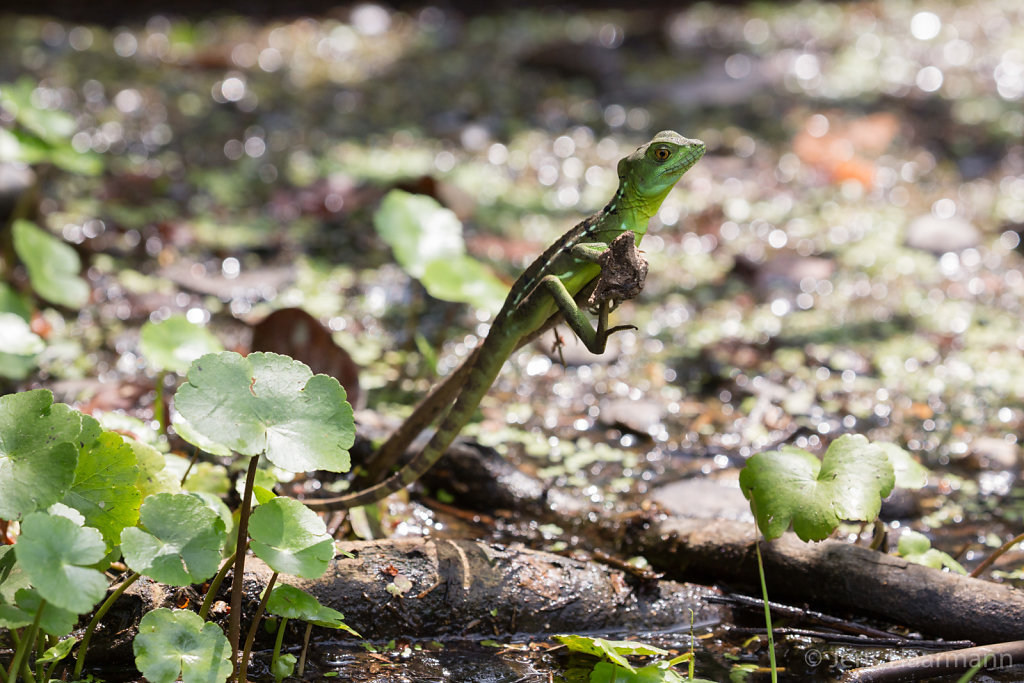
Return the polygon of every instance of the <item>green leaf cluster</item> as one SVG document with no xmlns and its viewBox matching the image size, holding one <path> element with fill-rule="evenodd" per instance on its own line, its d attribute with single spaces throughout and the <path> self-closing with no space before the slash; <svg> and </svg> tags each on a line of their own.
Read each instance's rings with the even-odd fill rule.
<svg viewBox="0 0 1024 683">
<path fill-rule="evenodd" d="M 756 454 L 749 459 L 740 474 L 740 488 L 750 502 L 761 531 L 768 540 L 779 537 L 791 524 L 798 537 L 805 541 L 826 539 L 842 520 L 872 521 L 877 517 L 882 501 L 893 489 L 896 479 L 890 455 L 893 449 L 870 443 L 862 435 L 843 435 L 832 442 L 821 460 L 805 450 L 793 447 Z"/>
<path fill-rule="evenodd" d="M 117 597 L 141 575 L 172 586 L 195 585 L 225 573 L 232 515 L 217 494 L 206 491 L 181 491 L 180 476 L 171 466 L 177 459 L 103 428 L 97 420 L 54 401 L 50 391 L 36 390 L 0 397 L 0 519 L 20 520 L 20 533 L 14 546 L 0 547 L 0 628 L 22 629 L 11 671 L 56 666 L 77 641 L 65 637 L 81 616 L 101 603 L 84 637 L 74 676 L 79 674 L 91 630 Z M 248 456 L 253 467 L 261 456 L 284 469 L 348 469 L 348 450 L 354 439 L 352 411 L 338 382 L 282 355 L 206 353 L 192 364 L 176 403 L 194 433 L 222 452 Z M 231 674 L 231 646 L 219 627 L 188 611 L 157 610 L 145 616 L 135 643 L 136 663 L 150 681 L 221 681 Z M 310 578 L 322 575 L 334 555 L 334 545 L 321 518 L 300 503 L 261 488 L 260 503 L 237 547 L 247 544 L 275 570 Z M 341 614 L 287 588 L 277 596 L 274 608 L 319 625 L 347 629 Z M 219 346 L 211 337 L 202 337 L 187 321 L 177 320 L 150 328 L 166 331 L 174 343 L 200 339 L 190 355 Z M 145 343 L 151 362 L 165 371 L 181 370 L 186 360 L 151 332 Z M 133 572 L 108 597 L 109 581 L 102 571 L 120 556 Z M 187 481 L 209 489 L 209 476 Z M 288 662 L 282 655 L 275 670 L 284 671 Z M 259 480 L 269 488 L 277 479 L 265 476 Z M 212 488 L 224 494 L 229 488 L 218 484 Z M 39 642 L 36 659 L 28 655 Z"/>
<path fill-rule="evenodd" d="M 468 304 L 494 313 L 500 309 L 509 290 L 491 271 L 466 253 L 461 223 L 454 213 L 429 196 L 393 190 L 386 195 L 374 217 L 374 225 L 379 235 L 392 249 L 398 263 L 410 276 L 419 280 L 430 294 L 437 299 Z"/>
<path fill-rule="evenodd" d="M 188 424 L 184 438 L 197 434 L 214 446 L 247 456 L 265 455 L 271 463 L 289 472 L 320 470 L 344 472 L 350 468 L 349 449 L 354 441 L 354 426 L 351 407 L 347 401 L 345 391 L 336 379 L 323 375 L 314 375 L 306 365 L 279 354 L 257 352 L 244 357 L 234 352 L 206 354 L 195 361 L 188 372 L 187 382 L 179 388 L 175 397 L 175 407 Z"/>
<path fill-rule="evenodd" d="M 27 270 L 32 288 L 40 297 L 52 303 L 72 308 L 80 308 L 88 302 L 90 291 L 89 284 L 79 276 L 81 261 L 76 251 L 66 243 L 27 220 L 19 219 L 14 221 L 12 229 L 14 249 Z"/>
<path fill-rule="evenodd" d="M 37 84 L 29 77 L 23 77 L 16 82 L 0 84 L 0 107 L 12 114 L 17 126 L 12 130 L 0 127 L 0 161 L 25 163 L 30 165 L 50 163 L 65 171 L 85 175 L 95 176 L 103 171 L 103 163 L 100 157 L 92 152 L 79 152 L 71 145 L 71 137 L 76 128 L 75 120 L 65 112 L 38 106 L 32 99 Z"/>
<path fill-rule="evenodd" d="M 684 683 L 688 681 L 695 683 L 710 683 L 702 679 L 694 678 L 692 674 L 693 652 L 688 652 L 670 659 L 661 659 L 641 667 L 634 667 L 626 658 L 631 656 L 662 657 L 671 654 L 666 650 L 636 641 L 613 641 L 602 638 L 576 635 L 558 635 L 553 638 L 560 641 L 572 652 L 597 657 L 603 660 L 596 663 L 590 668 L 588 680 L 592 683 Z M 683 663 L 691 664 L 689 675 L 685 677 L 672 668 Z"/>
</svg>

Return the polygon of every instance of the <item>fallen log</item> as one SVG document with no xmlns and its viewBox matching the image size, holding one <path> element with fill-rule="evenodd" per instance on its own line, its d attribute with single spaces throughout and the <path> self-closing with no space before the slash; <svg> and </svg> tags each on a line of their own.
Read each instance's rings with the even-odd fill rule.
<svg viewBox="0 0 1024 683">
<path fill-rule="evenodd" d="M 803 543 L 791 532 L 761 546 L 769 593 L 773 599 L 806 602 L 877 617 L 945 638 L 970 640 L 977 643 L 993 643 L 1012 640 L 1024 632 L 1024 592 L 1011 586 L 932 569 L 904 559 L 840 541 L 827 540 L 820 543 Z M 630 554 L 643 554 L 653 567 L 676 579 L 758 583 L 753 524 L 722 520 L 668 518 L 640 530 L 623 534 L 623 548 Z"/>
<path fill-rule="evenodd" d="M 638 580 L 625 573 L 595 562 L 586 562 L 550 553 L 467 540 L 410 538 L 384 541 L 339 543 L 339 552 L 324 575 L 314 580 L 280 575 L 277 582 L 294 585 L 313 594 L 323 604 L 343 612 L 346 623 L 367 639 L 391 639 L 399 636 L 437 640 L 492 637 L 519 634 L 543 636 L 561 633 L 632 633 L 690 627 L 691 617 L 698 628 L 729 619 L 730 609 L 708 599 L 722 594 L 717 589 L 668 581 Z M 199 606 L 201 598 L 192 587 L 177 589 L 144 579 L 132 585 L 101 623 L 90 649 L 90 664 L 131 661 L 131 643 L 142 615 L 159 607 Z M 243 630 L 246 629 L 273 571 L 257 558 L 247 558 L 243 607 Z M 210 613 L 216 622 L 227 619 L 223 603 Z M 226 598 L 230 579 L 222 585 L 221 596 Z"/>
<path fill-rule="evenodd" d="M 980 664 L 982 669 L 987 671 L 1021 665 L 1024 661 L 1024 641 L 1009 642 L 930 654 L 847 671 L 838 679 L 843 683 L 895 683 L 918 680 L 962 673 Z"/>
<path fill-rule="evenodd" d="M 715 589 L 670 581 L 635 581 L 625 573 L 594 562 L 586 562 L 543 552 L 467 540 L 414 538 L 377 542 L 338 543 L 340 554 L 324 576 L 310 581 L 287 576 L 280 579 L 312 593 L 321 603 L 342 611 L 348 624 L 368 638 L 390 638 L 396 635 L 430 638 L 507 635 L 516 633 L 543 634 L 589 631 L 630 632 L 689 627 L 692 609 L 696 624 L 713 624 L 721 620 L 726 611 L 706 599 L 720 593 Z"/>
<path fill-rule="evenodd" d="M 1011 586 L 932 569 L 904 559 L 840 541 L 805 543 L 791 533 L 762 546 L 770 597 L 877 617 L 891 623 L 898 623 L 933 636 L 984 643 L 1010 642 L 1024 633 L 1024 592 Z M 449 469 L 450 488 L 455 490 L 460 504 L 490 511 L 505 508 L 562 526 L 578 537 L 606 549 L 615 548 L 621 556 L 644 555 L 655 569 L 678 581 L 726 582 L 748 586 L 759 594 L 753 521 L 697 518 L 650 513 L 624 518 L 553 489 L 518 469 L 489 449 L 462 443 L 441 461 L 438 475 Z M 723 496 L 735 493 L 723 486 Z"/>
</svg>

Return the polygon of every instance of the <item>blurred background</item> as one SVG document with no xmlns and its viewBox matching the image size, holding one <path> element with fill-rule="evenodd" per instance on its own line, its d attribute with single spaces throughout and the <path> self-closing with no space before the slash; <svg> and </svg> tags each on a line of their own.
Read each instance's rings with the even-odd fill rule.
<svg viewBox="0 0 1024 683">
<path fill-rule="evenodd" d="M 28 322 L 34 341 L 1 359 L 9 390 L 43 385 L 84 409 L 121 415 L 141 430 L 152 420 L 152 370 L 138 351 L 138 326 L 179 312 L 213 330 L 229 348 L 248 349 L 259 320 L 280 307 L 302 307 L 350 354 L 366 406 L 400 415 L 437 375 L 453 368 L 485 331 L 494 297 L 473 298 L 457 271 L 432 282 L 394 252 L 374 221 L 386 192 L 396 188 L 431 196 L 454 216 L 467 257 L 506 285 L 545 245 L 611 198 L 616 161 L 663 128 L 705 140 L 709 152 L 669 197 L 642 245 L 651 267 L 644 294 L 621 308 L 616 321 L 638 325 L 605 359 L 571 355 L 565 368 L 544 342 L 518 356 L 486 402 L 474 438 L 504 446 L 545 475 L 601 497 L 692 474 L 730 480 L 745 456 L 785 442 L 820 452 L 835 435 L 851 431 L 902 444 L 933 472 L 930 484 L 891 516 L 924 531 L 967 565 L 1020 529 L 1024 504 L 1016 488 L 1024 397 L 1024 259 L 1024 5 L 1014 0 L 957 2 L 629 3 L 496 3 L 294 5 L 233 3 L 208 12 L 201 4 L 43 2 L 0 7 L 0 207 L 71 243 L 83 262 L 87 296 L 80 305 L 24 297 L 26 273 L 9 258 L 3 307 Z M 1002 580 L 1019 580 L 1021 552 L 1010 552 L 997 567 Z"/>
</svg>

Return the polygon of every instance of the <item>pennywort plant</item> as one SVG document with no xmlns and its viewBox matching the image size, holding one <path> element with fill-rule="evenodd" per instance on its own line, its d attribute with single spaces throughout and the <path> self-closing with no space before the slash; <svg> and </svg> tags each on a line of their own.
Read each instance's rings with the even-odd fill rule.
<svg viewBox="0 0 1024 683">
<path fill-rule="evenodd" d="M 197 585 L 212 579 L 199 613 L 178 609 L 156 609 L 142 619 L 133 645 L 136 667 L 153 682 L 245 680 L 246 660 L 259 619 L 268 600 L 275 614 L 345 629 L 341 614 L 305 600 L 301 610 L 289 612 L 269 589 L 239 658 L 242 578 L 249 549 L 274 569 L 273 584 L 281 573 L 313 578 L 322 575 L 335 553 L 321 518 L 297 501 L 276 496 L 266 488 L 255 501 L 257 470 L 261 459 L 289 472 L 321 469 L 346 472 L 355 430 L 344 390 L 333 378 L 314 374 L 303 364 L 278 354 L 207 353 L 193 362 L 175 400 L 175 431 L 205 448 L 241 459 L 246 476 L 237 522 L 218 495 L 184 490 L 166 467 L 173 457 L 104 429 L 97 420 L 54 401 L 50 391 L 34 390 L 0 397 L 0 525 L 16 537 L 14 545 L 0 546 L 0 630 L 15 654 L 0 664 L 0 683 L 47 680 L 58 674 L 67 676 L 77 640 L 68 636 L 81 615 L 93 614 L 78 647 L 72 675 L 80 677 L 93 631 L 116 600 L 132 583 L 144 576 L 170 586 Z M 229 633 L 206 619 L 212 598 L 233 568 Z M 112 587 L 103 571 L 119 559 L 131 570 Z"/>
<path fill-rule="evenodd" d="M 760 532 L 769 541 L 779 537 L 791 526 L 799 538 L 805 542 L 824 540 L 832 534 L 843 520 L 873 522 L 877 517 L 883 500 L 898 485 L 907 488 L 921 488 L 927 481 L 927 471 L 904 450 L 893 444 L 869 442 L 863 435 L 842 435 L 831 443 L 822 459 L 803 449 L 791 447 L 756 454 L 748 460 L 740 474 L 740 487 L 750 506 Z M 760 544 L 755 543 L 764 605 L 773 683 L 777 678 L 770 612 Z"/>
</svg>

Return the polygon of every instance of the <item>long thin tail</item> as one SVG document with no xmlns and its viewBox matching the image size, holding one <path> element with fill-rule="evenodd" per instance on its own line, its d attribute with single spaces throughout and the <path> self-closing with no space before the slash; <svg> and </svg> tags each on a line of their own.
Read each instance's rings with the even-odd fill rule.
<svg viewBox="0 0 1024 683">
<path fill-rule="evenodd" d="M 511 349 L 489 349 L 488 338 L 475 354 L 475 358 L 467 362 L 470 366 L 466 374 L 465 383 L 451 407 L 438 426 L 436 431 L 427 444 L 414 458 L 399 471 L 384 481 L 357 492 L 329 499 L 307 499 L 302 502 L 315 511 L 345 509 L 370 504 L 404 488 L 418 479 L 437 462 L 457 435 L 471 418 L 484 395 L 488 392 Z"/>
<path fill-rule="evenodd" d="M 459 367 L 431 390 L 415 409 L 376 451 L 366 467 L 366 478 L 370 481 L 375 481 L 394 467 L 405 454 L 412 442 L 432 423 L 442 414 L 447 411 L 462 388 L 479 352 L 479 345 L 462 363 Z"/>
</svg>

